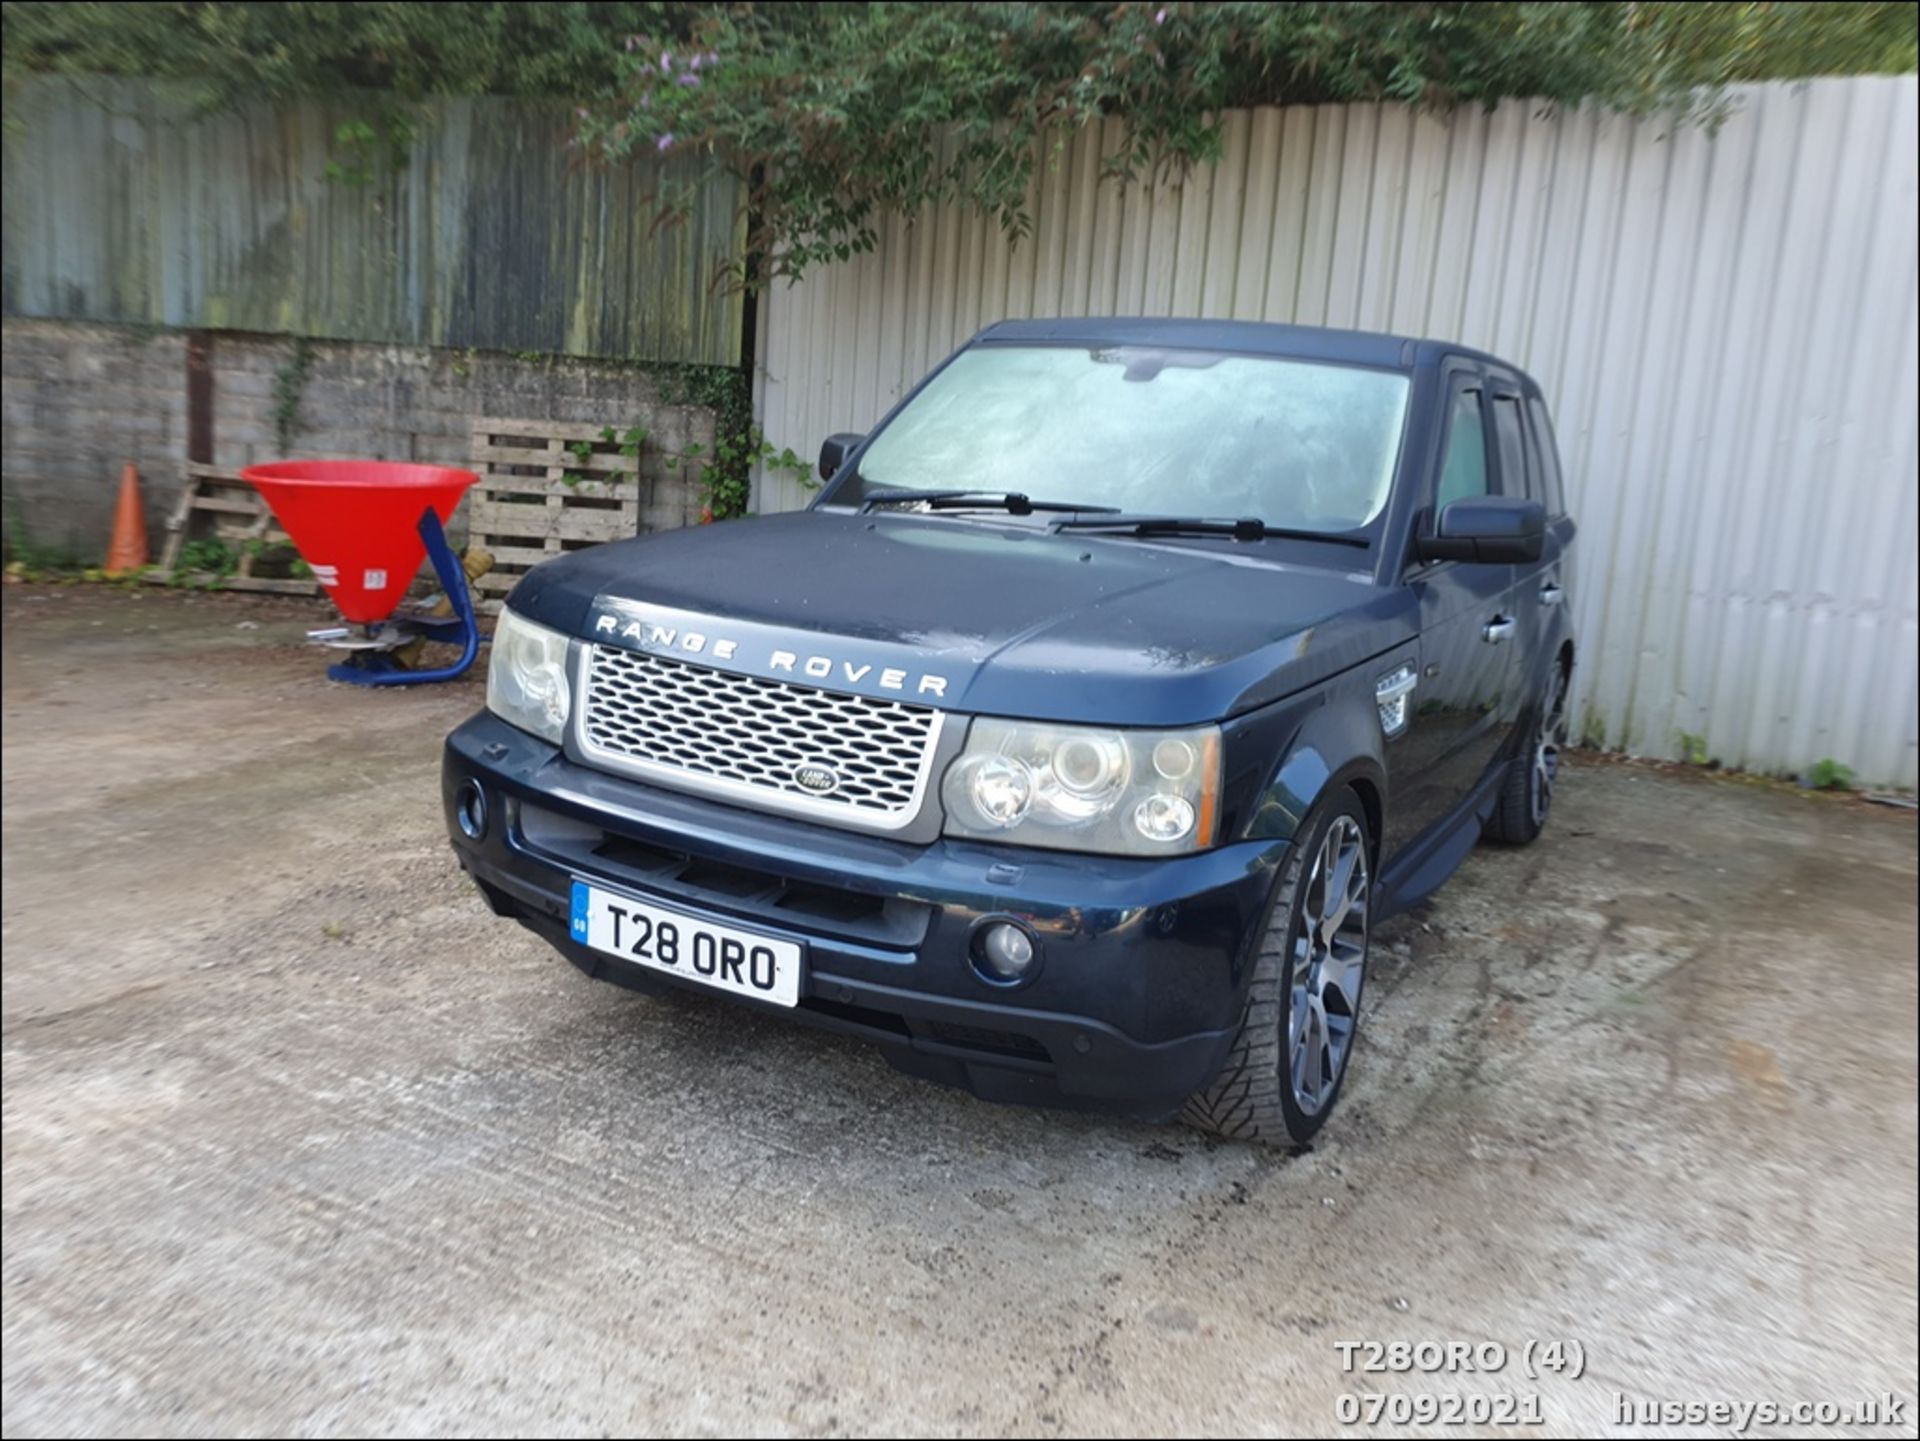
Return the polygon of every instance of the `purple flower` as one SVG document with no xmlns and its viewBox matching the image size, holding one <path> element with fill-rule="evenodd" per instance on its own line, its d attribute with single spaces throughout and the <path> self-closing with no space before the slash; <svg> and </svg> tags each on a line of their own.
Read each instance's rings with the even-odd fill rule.
<svg viewBox="0 0 1920 1441">
<path fill-rule="evenodd" d="M 670 51 L 663 51 L 660 60 L 660 70 L 664 73 L 668 73 L 671 69 L 672 59 L 672 55 Z"/>
<path fill-rule="evenodd" d="M 677 83 L 683 86 L 699 86 L 701 82 L 699 75 L 689 72 L 683 72 L 677 78 Z"/>
<path fill-rule="evenodd" d="M 1156 25 L 1163 25 L 1166 21 L 1168 12 L 1163 8 L 1156 12 L 1154 19 Z"/>
<path fill-rule="evenodd" d="M 673 144 L 675 138 L 670 132 L 660 136 L 656 143 L 656 150 L 662 153 L 666 152 Z"/>
<path fill-rule="evenodd" d="M 700 54 L 695 54 L 689 62 L 690 69 L 697 72 L 703 64 L 704 56 Z"/>
</svg>

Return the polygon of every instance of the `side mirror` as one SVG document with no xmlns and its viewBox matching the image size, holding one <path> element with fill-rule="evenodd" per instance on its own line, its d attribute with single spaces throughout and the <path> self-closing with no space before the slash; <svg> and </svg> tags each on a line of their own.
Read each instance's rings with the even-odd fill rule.
<svg viewBox="0 0 1920 1441">
<path fill-rule="evenodd" d="M 866 437 L 858 433 L 836 433 L 826 437 L 821 446 L 818 463 L 818 474 L 823 481 L 831 479 L 839 470 L 847 457 Z"/>
<path fill-rule="evenodd" d="M 1539 501 L 1506 496 L 1477 496 L 1454 501 L 1441 511 L 1433 534 L 1422 536 L 1416 541 L 1416 553 L 1422 561 L 1451 560 L 1474 563 L 1509 564 L 1534 562 L 1541 558 L 1546 522 L 1545 508 Z"/>
</svg>

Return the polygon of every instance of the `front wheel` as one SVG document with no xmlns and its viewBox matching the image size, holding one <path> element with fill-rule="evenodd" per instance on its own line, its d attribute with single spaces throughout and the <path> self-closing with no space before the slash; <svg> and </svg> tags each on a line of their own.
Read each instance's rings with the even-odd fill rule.
<svg viewBox="0 0 1920 1441">
<path fill-rule="evenodd" d="M 1304 1144 L 1320 1130 L 1338 1099 L 1357 1034 L 1368 947 L 1371 845 L 1365 813 L 1355 793 L 1344 788 L 1316 809 L 1287 858 L 1257 951 L 1245 1007 L 1225 1065 L 1214 1083 L 1188 1100 L 1183 1115 L 1190 1124 L 1226 1137 L 1280 1144 Z"/>
</svg>

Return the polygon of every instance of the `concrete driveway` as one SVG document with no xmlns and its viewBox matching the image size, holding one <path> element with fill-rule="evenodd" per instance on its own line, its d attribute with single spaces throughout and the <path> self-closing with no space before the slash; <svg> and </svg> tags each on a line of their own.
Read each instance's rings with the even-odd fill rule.
<svg viewBox="0 0 1920 1441">
<path fill-rule="evenodd" d="M 296 636 L 321 613 L 289 602 L 9 587 L 4 605 L 4 1422 L 7 1433 L 929 1433 L 1328 1432 L 1357 1405 L 1414 1423 L 1420 1407 L 1458 1406 L 1468 1432 L 1494 1430 L 1493 1396 L 1549 1434 L 1621 1431 L 1622 1403 L 1906 1399 L 1904 1420 L 1859 1434 L 1913 1434 L 1916 1381 L 1916 850 L 1912 816 L 1763 786 L 1591 761 L 1573 767 L 1548 837 L 1528 851 L 1481 850 L 1433 904 L 1380 934 L 1359 1068 L 1324 1142 L 1293 1157 L 1211 1142 L 1181 1129 L 993 1107 L 898 1076 L 862 1047 L 697 1000 L 652 1001 L 592 982 L 484 908 L 451 863 L 436 804 L 439 737 L 480 700 L 478 681 L 397 694 L 328 685 Z M 1505 1365 L 1464 1374 L 1345 1371 L 1340 1341 L 1498 1343 Z"/>
</svg>

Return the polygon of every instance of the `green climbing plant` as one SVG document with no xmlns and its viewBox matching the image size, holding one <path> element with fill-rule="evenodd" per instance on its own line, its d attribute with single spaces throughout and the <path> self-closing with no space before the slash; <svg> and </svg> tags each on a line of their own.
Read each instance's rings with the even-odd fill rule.
<svg viewBox="0 0 1920 1441">
<path fill-rule="evenodd" d="M 283 456 L 291 449 L 293 437 L 298 428 L 301 399 L 314 357 L 314 349 L 311 341 L 305 337 L 295 337 L 289 359 L 275 372 L 272 390 L 273 398 L 270 414 L 274 424 L 277 447 Z"/>
<path fill-rule="evenodd" d="M 633 425 L 619 432 L 612 426 L 603 427 L 601 434 L 604 443 L 617 444 L 619 454 L 630 459 L 638 459 L 649 433 L 643 426 Z"/>
<path fill-rule="evenodd" d="M 714 414 L 714 433 L 711 446 L 694 441 L 677 454 L 663 456 L 662 467 L 672 472 L 687 468 L 701 494 L 706 517 L 719 522 L 749 514 L 753 468 L 758 464 L 769 470 L 790 475 L 809 486 L 817 484 L 808 463 L 789 448 L 774 448 L 753 418 L 751 381 L 745 369 L 698 365 L 658 365 L 646 367 L 660 387 L 661 397 L 667 404 L 703 406 Z"/>
</svg>

